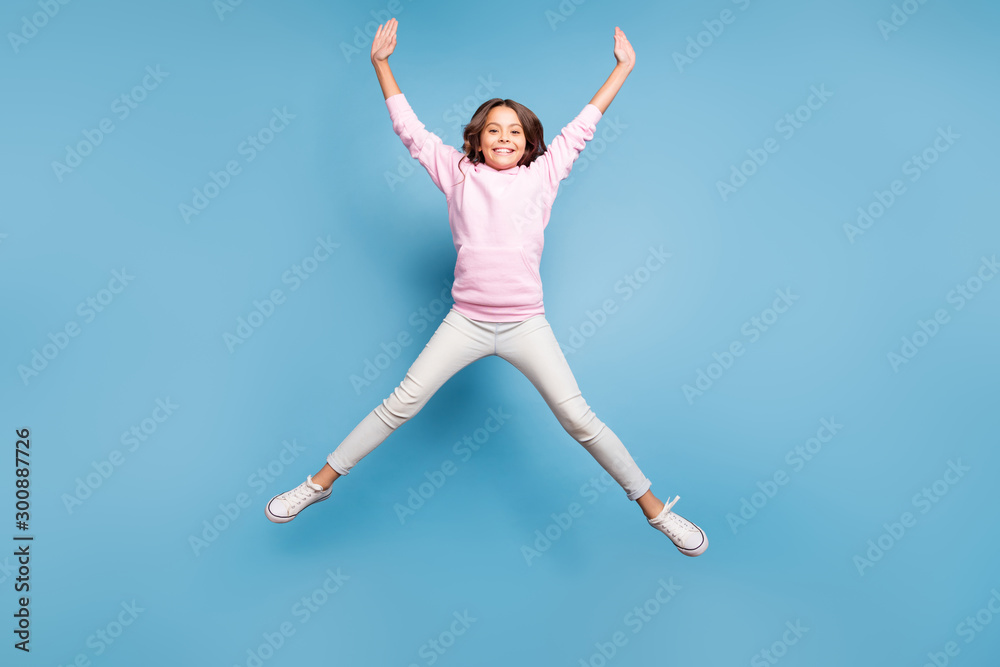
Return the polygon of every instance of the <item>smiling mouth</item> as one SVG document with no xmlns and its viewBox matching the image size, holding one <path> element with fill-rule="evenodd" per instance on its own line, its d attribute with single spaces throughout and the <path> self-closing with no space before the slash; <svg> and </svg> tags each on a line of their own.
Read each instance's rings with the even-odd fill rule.
<svg viewBox="0 0 1000 667">
<path fill-rule="evenodd" d="M 514 151 L 511 149 L 497 148 L 493 148 L 493 152 L 498 154 L 505 155 L 513 154 Z"/>
</svg>

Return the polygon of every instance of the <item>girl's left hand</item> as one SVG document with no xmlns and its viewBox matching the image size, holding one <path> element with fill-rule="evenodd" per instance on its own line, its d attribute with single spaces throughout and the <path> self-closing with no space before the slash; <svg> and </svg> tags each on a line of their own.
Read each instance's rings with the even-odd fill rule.
<svg viewBox="0 0 1000 667">
<path fill-rule="evenodd" d="M 624 65 L 630 70 L 634 67 L 635 59 L 635 53 L 629 41 L 622 30 L 616 26 L 614 38 L 615 42 L 614 50 L 614 54 L 619 65 Z"/>
</svg>

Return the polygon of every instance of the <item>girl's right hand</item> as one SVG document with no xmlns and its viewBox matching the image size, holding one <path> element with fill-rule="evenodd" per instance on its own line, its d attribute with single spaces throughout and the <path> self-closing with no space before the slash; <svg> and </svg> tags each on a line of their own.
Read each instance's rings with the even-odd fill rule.
<svg viewBox="0 0 1000 667">
<path fill-rule="evenodd" d="M 396 43 L 396 29 L 399 22 L 394 18 L 392 18 L 383 25 L 379 25 L 375 36 L 372 43 L 371 57 L 373 62 L 380 61 L 386 61 L 389 56 L 393 53 Z"/>
</svg>

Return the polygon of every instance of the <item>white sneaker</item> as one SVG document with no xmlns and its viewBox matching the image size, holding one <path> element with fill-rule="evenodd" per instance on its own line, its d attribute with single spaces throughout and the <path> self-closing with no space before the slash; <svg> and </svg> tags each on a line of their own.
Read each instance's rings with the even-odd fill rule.
<svg viewBox="0 0 1000 667">
<path fill-rule="evenodd" d="M 693 557 L 701 554 L 707 549 L 708 543 L 707 537 L 702 529 L 687 519 L 671 511 L 672 506 L 681 498 L 677 496 L 672 501 L 668 501 L 659 515 L 652 519 L 647 519 L 650 524 L 668 536 L 682 554 Z"/>
<path fill-rule="evenodd" d="M 306 507 L 313 503 L 327 499 L 332 491 L 332 485 L 324 491 L 322 486 L 313 482 L 310 474 L 306 481 L 293 489 L 274 496 L 265 507 L 265 513 L 268 519 L 277 523 L 289 522 Z"/>
</svg>

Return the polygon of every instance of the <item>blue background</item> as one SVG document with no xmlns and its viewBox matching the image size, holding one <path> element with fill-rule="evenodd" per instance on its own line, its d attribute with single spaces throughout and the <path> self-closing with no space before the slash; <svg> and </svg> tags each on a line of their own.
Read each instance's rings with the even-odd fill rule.
<svg viewBox="0 0 1000 667">
<path fill-rule="evenodd" d="M 41 5 L 19 0 L 2 9 L 2 295 L 3 513 L 14 537 L 14 429 L 31 429 L 31 654 L 13 650 L 13 540 L 0 559 L 5 664 L 200 665 L 302 664 L 397 665 L 771 664 L 764 649 L 787 665 L 923 664 L 955 641 L 955 665 L 989 665 L 1000 652 L 1000 617 L 973 633 L 959 626 L 1000 591 L 996 427 L 1000 280 L 974 280 L 1000 248 L 996 214 L 999 8 L 989 2 L 927 2 L 891 33 L 892 2 L 563 2 L 243 3 L 221 12 L 210 1 L 69 3 L 34 31 L 23 26 Z M 266 499 L 298 484 L 399 381 L 444 315 L 455 258 L 443 197 L 393 133 L 362 34 L 391 15 L 400 20 L 392 71 L 422 123 L 460 148 L 460 124 L 489 96 L 514 98 L 538 114 L 549 142 L 590 100 L 614 67 L 613 30 L 620 25 L 636 50 L 637 65 L 597 128 L 554 205 L 542 266 L 546 313 L 589 404 L 628 446 L 660 497 L 682 495 L 676 510 L 705 528 L 712 546 L 696 560 L 682 557 L 616 486 L 584 493 L 601 468 L 560 426 L 526 378 L 496 357 L 460 371 L 422 410 L 336 486 L 330 499 L 283 526 L 265 520 Z M 223 338 L 276 288 L 285 300 L 232 351 Z M 458 469 L 403 523 L 394 509 L 448 460 Z M 906 189 L 873 225 L 850 240 L 845 228 L 897 179 Z M 179 209 L 232 159 L 241 171 L 187 222 Z M 340 245 L 296 290 L 282 276 L 314 251 L 318 237 Z M 771 137 L 780 148 L 725 198 L 718 186 Z M 511 415 L 467 462 L 452 447 L 483 426 L 491 408 Z M 69 174 L 52 169 L 104 119 L 115 127 Z M 276 108 L 295 116 L 250 162 L 239 145 L 268 125 Z M 941 308 L 949 319 L 903 364 L 888 359 Z M 148 67 L 167 73 L 123 119 L 114 100 L 142 83 Z M 98 314 L 77 309 L 123 270 L 134 278 Z M 367 386 L 351 384 L 401 332 L 412 336 Z M 779 289 L 798 297 L 755 341 L 744 323 L 766 317 Z M 21 371 L 71 321 L 80 327 L 34 376 Z M 843 425 L 807 462 L 793 453 L 816 436 L 823 418 Z M 928 149 L 936 161 L 913 182 L 904 163 Z M 642 272 L 649 248 L 672 254 L 659 271 Z M 121 435 L 146 421 L 148 436 L 130 452 Z M 295 631 L 274 651 L 258 650 L 284 623 Z M 558 536 L 532 559 L 522 551 L 546 531 Z M 337 569 L 348 578 L 333 595 L 315 593 Z M 551 527 L 573 502 L 583 511 L 566 530 Z M 774 124 L 798 110 L 804 120 L 790 137 Z M 959 309 L 952 290 L 970 280 L 976 295 Z M 959 135 L 945 152 L 933 156 L 938 129 Z M 684 393 L 701 371 L 715 376 L 700 395 Z M 629 274 L 646 281 L 628 297 L 615 287 Z M 615 307 L 599 327 L 585 324 L 609 298 Z M 476 619 L 460 636 L 449 636 L 456 613 Z M 164 421 L 151 421 L 159 399 L 177 405 Z M 314 594 L 323 603 L 305 619 L 298 601 Z M 736 340 L 745 353 L 711 367 Z M 814 86 L 833 95 L 803 110 Z M 675 589 L 665 605 L 655 600 L 662 579 Z M 434 654 L 430 639 L 452 645 Z"/>
</svg>

